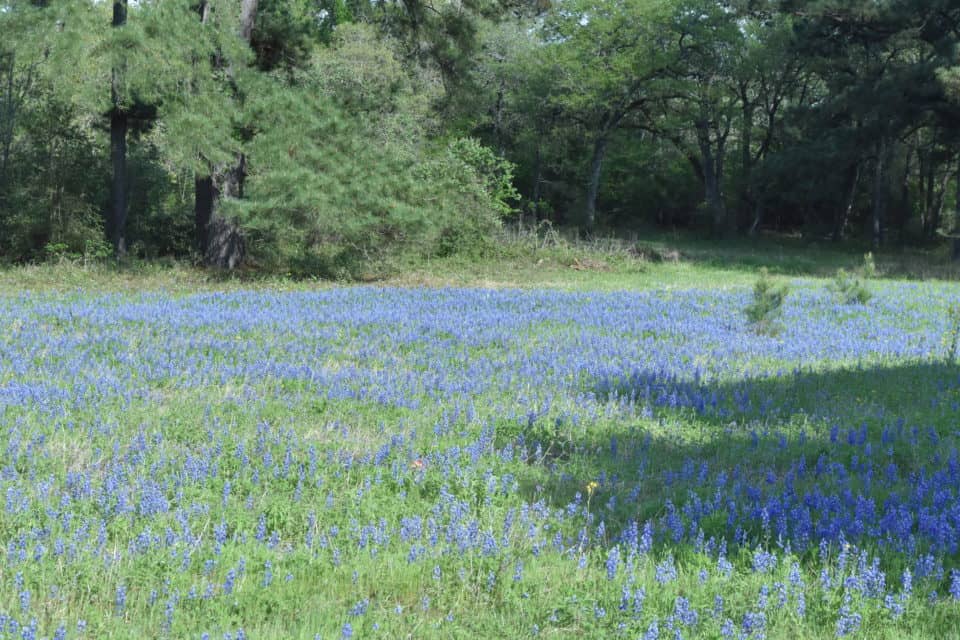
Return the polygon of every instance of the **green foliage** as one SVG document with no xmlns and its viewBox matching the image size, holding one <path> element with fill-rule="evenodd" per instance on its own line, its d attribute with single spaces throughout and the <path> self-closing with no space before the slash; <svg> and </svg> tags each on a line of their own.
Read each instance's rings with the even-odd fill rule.
<svg viewBox="0 0 960 640">
<path fill-rule="evenodd" d="M 945 337 L 948 346 L 946 362 L 952 365 L 957 365 L 958 348 L 960 345 L 960 305 L 950 305 L 948 312 L 948 318 L 950 323 L 950 327 Z"/>
<path fill-rule="evenodd" d="M 396 41 L 381 36 L 367 24 L 345 24 L 336 28 L 329 47 L 318 48 L 310 59 L 294 76 L 295 85 L 311 87 L 337 106 L 346 116 L 358 119 L 376 140 L 387 142 L 412 136 L 411 142 L 420 141 L 425 133 L 434 134 L 442 129 L 433 105 L 441 98 L 438 77 L 425 70 L 412 68 L 403 60 Z"/>
<path fill-rule="evenodd" d="M 377 271 L 388 257 L 410 252 L 426 255 L 441 255 L 477 249 L 490 240 L 508 206 L 510 165 L 497 160 L 474 143 L 455 143 L 443 149 L 395 124 L 421 117 L 412 79 L 404 75 L 390 43 L 371 36 L 360 26 L 347 29 L 366 42 L 361 52 L 342 39 L 342 47 L 324 51 L 289 83 L 279 80 L 262 81 L 247 103 L 249 120 L 258 124 L 257 134 L 248 147 L 250 173 L 246 200 L 229 203 L 235 216 L 251 239 L 250 245 L 260 262 L 302 273 L 338 277 L 355 277 Z M 363 71 L 380 68 L 379 82 L 364 82 Z M 349 117 L 348 108 L 366 113 L 364 121 Z"/>
<path fill-rule="evenodd" d="M 839 303 L 849 305 L 857 304 L 866 305 L 874 295 L 866 283 L 867 280 L 876 276 L 876 266 L 872 253 L 866 253 L 863 264 L 857 273 L 851 273 L 842 268 L 838 270 L 834 278 L 828 285 L 829 291 L 835 296 Z"/>
<path fill-rule="evenodd" d="M 65 242 L 49 243 L 43 248 L 49 259 L 58 262 L 69 261 L 87 263 L 94 261 L 100 261 L 113 256 L 113 247 L 103 238 L 102 233 L 97 237 L 85 239 L 82 251 L 78 251 L 70 244 Z"/>
<path fill-rule="evenodd" d="M 953 184 L 960 112 L 958 63 L 960 7 L 945 0 L 893 3 L 823 0 L 800 12 L 772 3 L 695 0 L 560 0 L 556 2 L 364 3 L 357 0 L 259 0 L 250 42 L 238 36 L 240 2 L 212 2 L 202 23 L 196 2 L 176 0 L 129 2 L 126 26 L 111 28 L 111 2 L 5 2 L 0 17 L 0 255 L 6 261 L 44 260 L 50 253 L 81 255 L 102 230 L 111 174 L 107 112 L 116 106 L 129 115 L 129 245 L 140 256 L 183 255 L 196 246 L 192 177 L 214 174 L 246 154 L 251 177 L 238 202 L 224 203 L 243 223 L 258 265 L 343 274 L 365 261 L 405 252 L 428 256 L 489 252 L 498 223 L 522 208 L 528 217 L 562 226 L 579 221 L 588 194 L 605 226 L 619 235 L 705 225 L 701 210 L 725 233 L 774 231 L 833 236 L 868 227 L 876 210 L 879 228 L 892 239 L 931 241 L 952 227 L 956 206 Z M 838 274 L 834 287 L 841 302 L 864 303 L 869 297 L 867 267 L 860 275 Z"/>
<path fill-rule="evenodd" d="M 479 185 L 489 197 L 494 208 L 502 217 L 516 213 L 517 209 L 512 205 L 521 198 L 513 183 L 514 164 L 509 161 L 496 155 L 494 151 L 472 138 L 460 138 L 451 142 L 448 148 L 448 154 L 454 159 L 462 163 L 471 170 L 479 181 Z"/>
<path fill-rule="evenodd" d="M 308 60 L 318 40 L 328 39 L 331 25 L 318 19 L 318 2 L 314 0 L 260 0 L 254 27 L 252 46 L 256 54 L 256 64 L 259 69 L 266 71 L 296 68 Z M 340 1 L 335 1 L 332 13 L 336 25 L 349 21 L 349 9 Z"/>
<path fill-rule="evenodd" d="M 776 336 L 782 329 L 780 319 L 784 302 L 789 292 L 789 287 L 785 284 L 777 285 L 770 277 L 768 272 L 764 267 L 759 278 L 754 285 L 752 303 L 745 308 L 744 312 L 749 322 L 758 334 Z"/>
<path fill-rule="evenodd" d="M 849 305 L 857 304 L 864 305 L 872 298 L 872 293 L 863 280 L 841 268 L 837 272 L 834 278 L 828 285 L 829 291 L 835 296 L 839 303 Z"/>
</svg>

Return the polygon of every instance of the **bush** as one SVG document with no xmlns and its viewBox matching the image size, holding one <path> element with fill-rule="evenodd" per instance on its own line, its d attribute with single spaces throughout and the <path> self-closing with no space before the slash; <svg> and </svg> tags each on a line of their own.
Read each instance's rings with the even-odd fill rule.
<svg viewBox="0 0 960 640">
<path fill-rule="evenodd" d="M 513 186 L 513 164 L 499 157 L 490 149 L 471 138 L 452 140 L 441 154 L 423 164 L 418 172 L 418 178 L 442 206 L 435 207 L 432 213 L 434 232 L 424 237 L 425 243 L 421 245 L 421 253 L 432 256 L 446 256 L 456 254 L 482 255 L 491 251 L 494 236 L 503 218 L 516 211 L 510 204 L 520 198 Z M 444 207 L 452 207 L 451 211 L 444 211 Z"/>
<path fill-rule="evenodd" d="M 752 303 L 745 308 L 745 315 L 755 331 L 759 334 L 772 336 L 778 334 L 782 329 L 779 319 L 782 314 L 782 308 L 789 291 L 787 285 L 776 285 L 769 275 L 766 269 L 762 269 L 760 277 L 754 286 Z"/>
</svg>

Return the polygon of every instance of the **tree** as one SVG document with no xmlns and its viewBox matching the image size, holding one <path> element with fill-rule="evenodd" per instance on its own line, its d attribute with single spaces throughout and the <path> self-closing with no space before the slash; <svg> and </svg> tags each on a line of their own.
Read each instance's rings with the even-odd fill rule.
<svg viewBox="0 0 960 640">
<path fill-rule="evenodd" d="M 660 129 L 672 129 L 671 136 L 679 146 L 686 147 L 688 137 L 693 139 L 696 151 L 685 148 L 684 152 L 703 184 L 705 203 L 715 232 L 722 234 L 735 228 L 736 216 L 729 216 L 724 193 L 727 148 L 737 112 L 738 94 L 729 86 L 736 81 L 737 66 L 744 54 L 745 40 L 743 28 L 729 18 L 723 7 L 713 1 L 683 3 L 672 19 L 673 30 L 680 44 L 682 67 L 674 84 L 674 95 L 664 99 L 661 106 L 666 123 Z M 686 122 L 692 131 L 692 136 L 684 136 L 682 131 Z M 676 117 L 681 123 L 671 122 Z"/>
<path fill-rule="evenodd" d="M 860 168 L 866 163 L 871 178 L 869 232 L 874 247 L 884 243 L 892 206 L 901 207 L 899 226 L 902 230 L 908 215 L 912 156 L 916 149 L 917 131 L 943 121 L 946 112 L 942 89 L 936 81 L 937 70 L 944 57 L 936 52 L 943 47 L 944 19 L 958 11 L 949 4 L 934 0 L 914 0 L 894 3 L 856 2 L 820 2 L 801 8 L 792 8 L 796 16 L 797 38 L 800 53 L 814 68 L 822 87 L 819 99 L 807 109 L 821 131 L 847 131 L 842 135 L 852 153 L 843 170 L 848 176 L 850 195 L 836 200 L 851 203 L 858 184 L 868 173 Z M 928 177 L 937 171 L 929 163 L 938 157 L 928 148 L 919 150 L 927 163 L 924 169 Z M 834 235 L 839 237 L 847 212 L 839 216 Z M 903 167 L 899 180 L 893 170 L 895 166 Z M 807 129 L 807 139 L 813 139 L 815 130 Z M 935 196 L 928 198 L 932 209 Z"/>
<path fill-rule="evenodd" d="M 125 70 L 123 46 L 120 45 L 117 58 L 112 65 L 110 91 L 111 95 L 110 126 L 110 151 L 112 171 L 110 206 L 107 225 L 117 258 L 126 255 L 126 239 L 125 230 L 127 215 L 128 184 L 127 179 L 127 148 L 128 114 L 123 102 L 123 86 Z M 117 30 L 123 29 L 127 21 L 127 0 L 114 0 L 111 26 Z"/>
<path fill-rule="evenodd" d="M 545 44 L 541 49 L 542 56 L 555 61 L 557 72 L 552 98 L 563 117 L 573 120 L 590 136 L 591 144 L 584 214 L 584 222 L 588 230 L 594 229 L 604 160 L 612 134 L 620 128 L 628 115 L 637 113 L 660 96 L 664 87 L 663 81 L 675 73 L 685 34 L 676 34 L 669 27 L 674 4 L 660 0 L 633 0 L 599 3 L 586 0 L 566 0 L 557 5 L 546 23 Z"/>
<path fill-rule="evenodd" d="M 373 262 L 399 254 L 431 255 L 482 250 L 509 207 L 502 184 L 509 186 L 509 172 L 492 181 L 483 169 L 503 167 L 490 150 L 464 139 L 441 147 L 424 136 L 423 86 L 408 76 L 396 51 L 364 24 L 340 27 L 331 48 L 318 50 L 310 62 L 283 79 L 260 76 L 247 104 L 251 120 L 258 122 L 258 131 L 247 146 L 250 173 L 248 199 L 230 201 L 230 211 L 249 235 L 257 239 L 257 260 L 290 270 L 341 276 L 374 269 Z"/>
<path fill-rule="evenodd" d="M 205 264 L 216 267 L 232 269 L 238 265 L 243 256 L 244 248 L 241 230 L 221 212 L 222 200 L 226 198 L 243 198 L 246 173 L 246 157 L 243 151 L 237 151 L 229 161 L 212 162 L 210 150 L 200 150 L 201 162 L 206 166 L 195 178 L 195 218 L 199 252 Z M 258 0 L 242 0 L 235 35 L 249 46 L 251 41 L 258 4 Z M 243 96 L 237 83 L 237 70 L 225 61 L 222 50 L 213 55 L 214 72 L 224 72 L 234 98 L 242 101 Z M 210 2 L 204 0 L 199 6 L 200 21 L 204 26 L 212 23 Z"/>
<path fill-rule="evenodd" d="M 22 260 L 41 258 L 58 247 L 71 252 L 103 251 L 104 205 L 108 200 L 109 173 L 101 147 L 103 140 L 89 123 L 100 123 L 105 107 L 104 79 L 100 76 L 86 84 L 78 79 L 89 77 L 95 57 L 94 47 L 103 43 L 103 35 L 108 28 L 108 12 L 80 3 L 54 4 L 36 1 L 3 3 L 0 13 L 0 32 L 5 34 L 0 46 L 0 257 Z"/>
</svg>

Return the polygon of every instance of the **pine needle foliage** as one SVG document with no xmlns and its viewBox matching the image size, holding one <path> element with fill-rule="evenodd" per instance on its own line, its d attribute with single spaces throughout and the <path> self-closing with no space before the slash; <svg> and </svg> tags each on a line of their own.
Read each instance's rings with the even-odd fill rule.
<svg viewBox="0 0 960 640">
<path fill-rule="evenodd" d="M 946 334 L 944 339 L 947 346 L 947 353 L 946 362 L 952 365 L 957 365 L 957 360 L 958 346 L 960 346 L 960 305 L 954 304 L 949 307 L 948 312 L 950 327 Z"/>
<path fill-rule="evenodd" d="M 755 332 L 761 335 L 776 336 L 782 329 L 781 318 L 783 305 L 790 290 L 786 284 L 776 285 L 766 269 L 762 269 L 760 277 L 755 283 L 753 293 L 753 301 L 746 308 L 744 312 L 748 320 Z"/>
<path fill-rule="evenodd" d="M 869 302 L 873 294 L 867 284 L 868 279 L 875 277 L 876 273 L 876 267 L 872 252 L 864 255 L 864 264 L 855 272 L 851 273 L 842 268 L 838 270 L 835 277 L 828 285 L 828 289 L 841 304 L 850 305 L 858 304 L 863 306 Z"/>
<path fill-rule="evenodd" d="M 510 207 L 506 200 L 513 197 L 511 165 L 491 162 L 492 153 L 476 144 L 455 139 L 445 144 L 395 124 L 423 117 L 410 79 L 404 73 L 388 43 L 372 38 L 359 27 L 352 28 L 359 33 L 347 43 L 362 37 L 367 45 L 364 59 L 348 54 L 356 49 L 348 46 L 338 60 L 335 49 L 322 52 L 314 64 L 287 77 L 268 77 L 249 93 L 245 121 L 257 123 L 248 150 L 250 176 L 245 200 L 230 203 L 232 212 L 250 238 L 249 247 L 257 260 L 292 272 L 331 277 L 352 277 L 375 270 L 386 258 L 401 254 L 436 255 L 485 250 Z M 361 77 L 362 67 L 351 73 L 350 65 L 364 66 L 376 59 L 381 72 L 380 82 L 357 84 L 350 77 Z M 360 109 L 365 118 L 349 117 Z M 338 74 L 324 72 L 342 65 Z"/>
</svg>

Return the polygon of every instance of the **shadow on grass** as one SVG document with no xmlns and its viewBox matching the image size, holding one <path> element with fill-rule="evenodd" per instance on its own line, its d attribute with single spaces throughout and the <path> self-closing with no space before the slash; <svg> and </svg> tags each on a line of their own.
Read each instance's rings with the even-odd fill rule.
<svg viewBox="0 0 960 640">
<path fill-rule="evenodd" d="M 519 429 L 515 442 L 529 463 L 519 485 L 528 501 L 544 500 L 558 508 L 588 507 L 595 522 L 604 521 L 609 543 L 618 540 L 634 523 L 654 522 L 658 541 L 678 552 L 694 547 L 699 534 L 751 549 L 758 545 L 790 545 L 796 553 L 813 555 L 821 541 L 882 549 L 948 551 L 957 545 L 938 538 L 944 531 L 922 521 L 937 516 L 929 483 L 950 483 L 960 476 L 956 449 L 960 433 L 960 368 L 945 363 L 918 363 L 899 366 L 810 371 L 712 384 L 682 380 L 650 372 L 634 372 L 616 380 L 598 381 L 593 390 L 598 397 L 619 406 L 616 417 L 577 427 L 561 418 L 533 420 Z M 955 510 L 955 498 L 940 495 L 941 510 Z M 900 522 L 887 521 L 891 513 L 899 514 Z"/>
<path fill-rule="evenodd" d="M 756 273 L 763 267 L 772 274 L 793 277 L 833 277 L 840 268 L 850 270 L 862 266 L 864 254 L 871 250 L 868 244 L 851 241 L 836 243 L 825 240 L 813 241 L 790 237 L 720 240 L 679 235 L 674 237 L 660 236 L 639 239 L 636 244 L 641 251 L 645 248 L 661 255 L 678 253 L 681 261 L 710 268 Z M 960 280 L 960 267 L 951 261 L 945 248 L 924 249 L 914 248 L 885 248 L 876 253 L 875 258 L 879 274 L 885 278 L 916 280 Z"/>
</svg>

